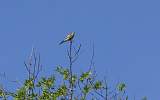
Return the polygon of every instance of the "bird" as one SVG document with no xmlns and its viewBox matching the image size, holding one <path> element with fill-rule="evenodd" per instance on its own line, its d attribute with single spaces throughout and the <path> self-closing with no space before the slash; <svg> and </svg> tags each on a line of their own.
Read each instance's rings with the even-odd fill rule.
<svg viewBox="0 0 160 100">
<path fill-rule="evenodd" d="M 63 43 L 68 41 L 72 41 L 73 37 L 74 39 L 75 32 L 70 32 L 65 38 L 64 40 L 59 43 L 59 45 L 63 44 Z"/>
</svg>

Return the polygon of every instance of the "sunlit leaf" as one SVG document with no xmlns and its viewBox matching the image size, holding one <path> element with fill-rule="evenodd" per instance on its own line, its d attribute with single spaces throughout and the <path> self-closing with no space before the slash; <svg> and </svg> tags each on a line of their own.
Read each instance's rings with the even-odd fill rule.
<svg viewBox="0 0 160 100">
<path fill-rule="evenodd" d="M 80 76 L 80 80 L 82 83 L 85 79 L 90 78 L 88 77 L 92 74 L 91 71 L 87 71 L 89 72 L 82 73 L 82 75 Z"/>
</svg>

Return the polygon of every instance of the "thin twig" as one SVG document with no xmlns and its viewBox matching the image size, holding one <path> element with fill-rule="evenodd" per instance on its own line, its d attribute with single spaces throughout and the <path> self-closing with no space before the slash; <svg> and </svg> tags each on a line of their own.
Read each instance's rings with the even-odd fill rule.
<svg viewBox="0 0 160 100">
<path fill-rule="evenodd" d="M 70 75 L 70 85 L 71 91 L 70 100 L 72 100 L 73 96 L 73 90 L 72 77 L 73 77 L 72 74 L 72 40 L 68 43 L 70 43 L 69 46 L 69 61 Z"/>
</svg>

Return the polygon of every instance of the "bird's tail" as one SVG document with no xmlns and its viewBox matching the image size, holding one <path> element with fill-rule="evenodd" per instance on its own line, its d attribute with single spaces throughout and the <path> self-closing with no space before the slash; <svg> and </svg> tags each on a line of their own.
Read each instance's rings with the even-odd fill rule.
<svg viewBox="0 0 160 100">
<path fill-rule="evenodd" d="M 63 44 L 65 41 L 64 40 L 60 42 L 59 45 Z"/>
</svg>

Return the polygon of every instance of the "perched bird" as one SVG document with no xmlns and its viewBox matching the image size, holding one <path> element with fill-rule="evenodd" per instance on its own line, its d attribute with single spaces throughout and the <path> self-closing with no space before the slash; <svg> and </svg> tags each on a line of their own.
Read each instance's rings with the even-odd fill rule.
<svg viewBox="0 0 160 100">
<path fill-rule="evenodd" d="M 59 43 L 59 45 L 65 42 L 70 41 L 72 40 L 75 34 L 75 32 L 70 32 L 65 38 L 64 40 Z"/>
</svg>

